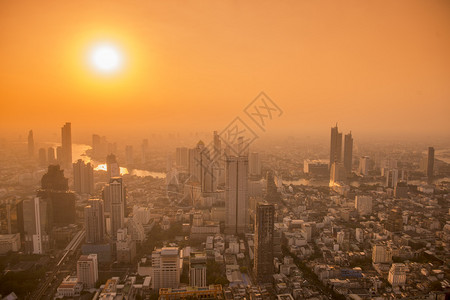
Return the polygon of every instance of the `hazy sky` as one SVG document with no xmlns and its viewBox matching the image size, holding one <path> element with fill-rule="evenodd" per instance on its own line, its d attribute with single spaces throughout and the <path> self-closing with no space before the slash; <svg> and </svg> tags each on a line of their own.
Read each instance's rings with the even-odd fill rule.
<svg viewBox="0 0 450 300">
<path fill-rule="evenodd" d="M 74 135 L 95 132 L 105 134 L 139 128 L 138 133 L 169 130 L 174 131 L 222 129 L 236 116 L 243 116 L 242 110 L 261 91 L 265 91 L 284 111 L 284 116 L 268 125 L 268 131 L 277 132 L 281 130 L 294 134 L 321 132 L 329 135 L 329 129 L 336 121 L 344 131 L 352 130 L 356 135 L 371 133 L 410 133 L 418 130 L 420 134 L 439 135 L 450 133 L 450 1 L 413 0 L 355 1 L 118 1 L 0 1 L 0 130 L 25 134 L 27 129 L 59 131 L 64 122 L 71 121 Z M 125 66 L 118 74 L 98 75 L 86 62 L 86 56 L 94 44 L 105 41 L 115 44 L 124 55 Z"/>
</svg>

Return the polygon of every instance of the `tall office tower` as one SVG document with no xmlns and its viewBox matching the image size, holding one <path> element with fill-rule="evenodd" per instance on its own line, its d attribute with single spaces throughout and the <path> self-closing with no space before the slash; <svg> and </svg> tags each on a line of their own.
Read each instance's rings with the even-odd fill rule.
<svg viewBox="0 0 450 300">
<path fill-rule="evenodd" d="M 78 282 L 82 283 L 84 289 L 94 288 L 98 279 L 98 267 L 97 254 L 90 254 L 88 255 L 81 255 L 77 262 L 77 274 Z"/>
<path fill-rule="evenodd" d="M 27 253 L 43 253 L 48 249 L 49 239 L 47 234 L 48 230 L 47 215 L 48 210 L 47 201 L 37 198 L 21 200 L 17 207 L 17 219 L 20 232 L 24 239 L 25 251 Z"/>
<path fill-rule="evenodd" d="M 141 146 L 142 152 L 142 163 L 144 164 L 148 162 L 149 150 L 149 144 L 148 139 L 144 139 Z"/>
<path fill-rule="evenodd" d="M 152 287 L 153 290 L 158 290 L 161 288 L 178 288 L 180 281 L 180 259 L 179 252 L 177 247 L 163 247 L 162 249 L 158 249 L 152 252 L 152 265 L 151 269 Z"/>
<path fill-rule="evenodd" d="M 386 181 L 385 185 L 386 187 L 395 188 L 397 184 L 399 175 L 398 169 L 392 169 L 394 170 L 389 170 L 385 173 Z"/>
<path fill-rule="evenodd" d="M 273 253 L 274 223 L 274 216 L 275 208 L 273 204 L 263 203 L 258 203 L 256 208 L 255 231 L 254 267 L 255 275 L 259 283 L 260 282 L 268 283 L 272 281 L 272 276 L 274 272 L 273 257 L 274 257 Z"/>
<path fill-rule="evenodd" d="M 435 151 L 433 147 L 429 147 L 428 149 L 427 168 L 427 175 L 428 183 L 432 183 L 434 174 L 434 155 Z"/>
<path fill-rule="evenodd" d="M 219 158 L 220 157 L 222 152 L 221 145 L 221 140 L 219 135 L 217 131 L 214 131 L 213 136 L 213 140 L 214 152 L 213 154 L 215 159 Z"/>
<path fill-rule="evenodd" d="M 35 230 L 35 234 L 32 235 L 33 247 L 33 253 L 36 254 L 44 254 L 43 239 L 44 232 L 41 231 L 42 227 L 41 226 L 41 220 L 40 199 L 36 196 L 33 201 L 34 209 L 34 218 L 35 222 L 34 226 Z"/>
<path fill-rule="evenodd" d="M 351 132 L 350 133 L 344 136 L 344 167 L 346 171 L 347 174 L 351 174 L 352 168 L 352 162 L 353 144 L 353 140 Z"/>
<path fill-rule="evenodd" d="M 345 169 L 343 163 L 340 163 L 336 162 L 332 164 L 330 172 L 330 186 L 334 185 L 335 183 L 344 181 L 346 178 Z"/>
<path fill-rule="evenodd" d="M 57 146 L 56 151 L 56 156 L 57 164 L 60 164 L 61 166 L 63 159 L 63 155 L 62 148 L 61 146 Z"/>
<path fill-rule="evenodd" d="M 33 157 L 34 155 L 34 146 L 35 148 L 34 141 L 33 132 L 34 131 L 30 130 L 28 136 L 28 155 L 29 157 Z"/>
<path fill-rule="evenodd" d="M 226 217 L 225 228 L 226 232 L 232 234 L 245 233 L 247 228 L 249 219 L 248 212 L 248 156 L 226 156 L 226 171 L 225 194 Z"/>
<path fill-rule="evenodd" d="M 367 215 L 372 213 L 372 197 L 368 196 L 356 196 L 355 199 L 355 208 L 360 215 Z"/>
<path fill-rule="evenodd" d="M 53 224 L 63 226 L 75 223 L 75 195 L 71 190 L 69 192 L 68 179 L 64 177 L 64 172 L 59 165 L 49 165 L 47 174 L 44 174 L 41 180 L 41 189 L 38 189 L 37 196 L 47 200 L 50 206 L 49 215 L 50 228 Z"/>
<path fill-rule="evenodd" d="M 275 202 L 279 200 L 280 200 L 280 194 L 278 190 L 277 186 L 275 182 L 275 178 L 272 170 L 268 170 L 266 174 L 266 195 L 265 199 L 269 202 Z"/>
<path fill-rule="evenodd" d="M 367 176 L 369 172 L 369 167 L 370 159 L 368 156 L 364 156 L 360 158 L 359 165 L 359 174 L 363 176 Z"/>
<path fill-rule="evenodd" d="M 42 166 L 46 166 L 47 164 L 47 156 L 46 152 L 44 148 L 40 148 L 38 152 L 39 161 L 39 165 Z"/>
<path fill-rule="evenodd" d="M 132 165 L 134 163 L 133 152 L 133 147 L 130 145 L 126 145 L 125 150 L 125 158 L 127 166 Z"/>
<path fill-rule="evenodd" d="M 202 168 L 204 164 L 202 160 L 202 152 L 205 148 L 205 145 L 203 141 L 199 141 L 196 147 L 192 149 L 189 149 L 189 166 L 188 170 L 191 177 L 191 180 L 200 183 L 202 183 L 203 179 L 202 174 L 203 176 Z"/>
<path fill-rule="evenodd" d="M 187 171 L 189 167 L 189 153 L 188 148 L 184 147 L 179 147 L 177 148 L 176 149 L 176 165 L 178 169 Z"/>
<path fill-rule="evenodd" d="M 71 127 L 71 123 L 67 122 L 61 129 L 62 143 L 62 156 L 63 160 L 62 161 L 62 165 L 65 167 L 69 167 L 72 163 L 72 146 Z"/>
<path fill-rule="evenodd" d="M 251 152 L 249 155 L 249 175 L 255 177 L 260 176 L 261 174 L 261 165 L 259 157 L 259 153 L 255 152 Z"/>
<path fill-rule="evenodd" d="M 118 163 L 114 154 L 110 154 L 106 157 L 107 173 L 108 179 L 110 179 L 114 177 L 119 177 L 120 175 L 120 168 Z"/>
<path fill-rule="evenodd" d="M 206 283 L 207 259 L 206 253 L 202 252 L 191 252 L 189 259 L 189 285 L 193 287 L 206 287 Z"/>
<path fill-rule="evenodd" d="M 55 149 L 53 147 L 49 147 L 47 152 L 47 156 L 48 164 L 51 165 L 55 164 L 57 163 L 55 153 Z"/>
<path fill-rule="evenodd" d="M 406 280 L 406 269 L 407 271 L 405 264 L 401 263 L 393 263 L 389 271 L 388 280 L 390 284 L 394 287 L 403 286 L 405 286 Z"/>
<path fill-rule="evenodd" d="M 341 162 L 342 142 L 342 135 L 343 134 L 338 131 L 337 123 L 335 127 L 331 128 L 331 132 L 330 153 L 330 169 L 334 162 Z"/>
<path fill-rule="evenodd" d="M 85 238 L 86 243 L 102 243 L 104 239 L 105 229 L 104 208 L 104 204 L 103 200 L 99 199 L 90 199 L 87 205 L 84 210 L 85 224 L 86 237 Z"/>
<path fill-rule="evenodd" d="M 117 230 L 124 227 L 125 209 L 124 205 L 125 201 L 125 192 L 122 180 L 122 178 L 118 177 L 112 177 L 109 184 L 106 188 L 108 190 L 107 194 L 108 200 L 110 206 L 111 228 L 111 234 L 115 239 L 117 235 Z"/>
<path fill-rule="evenodd" d="M 76 163 L 73 164 L 74 189 L 78 194 L 94 194 L 94 181 L 93 168 L 90 163 L 85 164 L 80 158 Z"/>
</svg>

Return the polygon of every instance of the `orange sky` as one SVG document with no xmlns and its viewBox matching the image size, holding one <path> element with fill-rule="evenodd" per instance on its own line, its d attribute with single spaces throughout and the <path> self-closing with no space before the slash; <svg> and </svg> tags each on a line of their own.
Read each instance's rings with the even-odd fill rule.
<svg viewBox="0 0 450 300">
<path fill-rule="evenodd" d="M 26 134 L 27 129 L 59 131 L 64 122 L 71 121 L 75 135 L 92 133 L 111 134 L 112 130 L 139 128 L 138 132 L 200 130 L 219 130 L 236 116 L 243 115 L 242 109 L 261 91 L 265 91 L 284 111 L 282 118 L 273 122 L 268 130 L 295 133 L 329 132 L 329 127 L 337 121 L 345 131 L 351 130 L 357 135 L 369 133 L 410 133 L 414 131 L 430 135 L 448 134 L 450 127 L 450 2 L 446 0 L 314 1 L 59 1 L 0 1 L 0 131 Z M 125 54 L 126 66 L 120 74 L 105 77 L 94 74 L 84 61 L 86 50 L 100 40 L 117 44 Z"/>
</svg>

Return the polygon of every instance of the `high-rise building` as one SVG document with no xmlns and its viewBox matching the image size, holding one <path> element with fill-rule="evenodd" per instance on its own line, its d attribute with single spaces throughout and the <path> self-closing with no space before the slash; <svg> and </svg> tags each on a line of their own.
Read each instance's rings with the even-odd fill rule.
<svg viewBox="0 0 450 300">
<path fill-rule="evenodd" d="M 202 161 L 203 155 L 202 157 L 202 152 L 205 148 L 205 145 L 203 141 L 199 141 L 196 146 L 195 148 L 189 149 L 189 166 L 188 170 L 191 177 L 191 181 L 202 183 L 203 178 L 202 175 L 203 175 L 202 168 L 204 164 Z"/>
<path fill-rule="evenodd" d="M 344 181 L 346 178 L 345 169 L 343 163 L 336 162 L 332 164 L 330 172 L 330 186 L 334 185 L 336 183 Z"/>
<path fill-rule="evenodd" d="M 372 251 L 372 263 L 376 264 L 381 263 L 391 263 L 392 261 L 392 250 L 385 244 L 377 244 L 373 246 Z"/>
<path fill-rule="evenodd" d="M 432 183 L 434 174 L 434 155 L 435 151 L 433 147 L 429 147 L 428 149 L 427 166 L 427 178 L 429 183 Z"/>
<path fill-rule="evenodd" d="M 404 286 L 406 282 L 406 268 L 405 264 L 401 263 L 393 263 L 389 271 L 388 280 L 389 282 L 393 287 Z"/>
<path fill-rule="evenodd" d="M 35 234 L 32 235 L 33 247 L 33 253 L 36 254 L 43 254 L 44 252 L 43 242 L 45 233 L 41 231 L 42 227 L 41 226 L 41 220 L 40 199 L 36 196 L 33 201 L 35 216 L 34 214 L 35 226 Z"/>
<path fill-rule="evenodd" d="M 187 147 L 179 147 L 177 148 L 176 149 L 176 165 L 178 169 L 185 170 L 187 171 L 189 167 L 189 152 Z"/>
<path fill-rule="evenodd" d="M 108 190 L 107 194 L 108 202 L 110 206 L 111 233 L 111 234 L 115 239 L 117 235 L 117 230 L 124 227 L 125 209 L 124 205 L 125 201 L 125 192 L 122 180 L 122 178 L 118 177 L 112 177 L 109 184 L 106 188 Z"/>
<path fill-rule="evenodd" d="M 189 259 L 189 285 L 193 287 L 206 287 L 206 277 L 207 265 L 206 267 L 207 258 L 206 253 L 202 252 L 191 252 Z"/>
<path fill-rule="evenodd" d="M 356 196 L 355 199 L 355 208 L 360 215 L 367 215 L 372 213 L 372 197 L 368 196 Z"/>
<path fill-rule="evenodd" d="M 97 254 L 91 254 L 87 255 L 81 255 L 77 262 L 77 277 L 79 282 L 83 284 L 83 288 L 87 289 L 94 288 L 98 279 L 98 267 Z"/>
<path fill-rule="evenodd" d="M 33 132 L 34 131 L 30 130 L 28 136 L 28 155 L 29 157 L 33 157 L 34 155 L 34 146 L 35 148 L 34 141 Z"/>
<path fill-rule="evenodd" d="M 64 176 L 64 172 L 59 165 L 49 165 L 47 174 L 44 174 L 41 180 L 41 189 L 38 190 L 37 195 L 39 197 L 47 200 L 50 207 L 48 216 L 50 227 L 50 229 L 53 224 L 63 226 L 75 223 L 75 194 L 69 190 L 68 179 Z"/>
<path fill-rule="evenodd" d="M 330 153 L 330 169 L 334 162 L 341 162 L 342 144 L 342 135 L 343 134 L 338 131 L 337 123 L 335 127 L 331 128 L 331 132 Z"/>
<path fill-rule="evenodd" d="M 369 172 L 369 169 L 370 159 L 368 156 L 364 156 L 360 158 L 359 165 L 359 174 L 363 176 L 367 176 Z"/>
<path fill-rule="evenodd" d="M 261 175 L 261 165 L 259 157 L 259 153 L 255 152 L 251 152 L 249 155 L 249 175 L 252 176 L 256 177 Z"/>
<path fill-rule="evenodd" d="M 351 174 L 352 169 L 352 165 L 353 145 L 353 140 L 351 132 L 349 134 L 345 135 L 344 140 L 344 167 L 347 174 Z"/>
<path fill-rule="evenodd" d="M 385 172 L 385 176 L 386 180 L 385 186 L 391 188 L 395 188 L 397 184 L 399 177 L 399 173 L 398 169 L 391 169 L 393 170 L 388 170 Z"/>
<path fill-rule="evenodd" d="M 23 200 L 17 205 L 18 217 L 17 215 L 19 230 L 24 239 L 25 251 L 27 253 L 44 253 L 48 248 L 49 242 L 48 231 L 47 214 L 48 210 L 47 201 L 37 198 Z"/>
<path fill-rule="evenodd" d="M 75 163 L 73 165 L 74 189 L 78 194 L 94 194 L 94 181 L 93 168 L 90 162 L 86 164 L 80 159 Z"/>
<path fill-rule="evenodd" d="M 161 288 L 178 288 L 180 281 L 180 260 L 179 251 L 177 247 L 163 247 L 162 249 L 158 249 L 152 252 L 152 265 L 151 269 L 152 285 L 153 290 L 158 290 Z"/>
<path fill-rule="evenodd" d="M 67 122 L 61 129 L 62 143 L 62 160 L 61 162 L 64 167 L 68 167 L 71 166 L 72 162 L 72 146 L 71 127 L 71 123 Z"/>
<path fill-rule="evenodd" d="M 106 157 L 107 173 L 108 179 L 110 179 L 114 177 L 119 177 L 120 175 L 120 168 L 118 163 L 114 154 L 110 154 Z"/>
<path fill-rule="evenodd" d="M 57 164 L 56 156 L 55 153 L 55 149 L 53 147 L 49 147 L 47 152 L 47 156 L 48 164 L 50 165 Z"/>
<path fill-rule="evenodd" d="M 385 228 L 387 231 L 395 233 L 396 232 L 401 232 L 403 229 L 403 217 L 402 210 L 399 208 L 393 208 L 389 213 L 385 224 Z"/>
<path fill-rule="evenodd" d="M 124 263 L 131 263 L 134 259 L 136 255 L 136 242 L 132 240 L 131 236 L 128 232 L 127 228 L 120 228 L 122 229 L 118 229 L 117 233 L 116 248 L 116 259 L 119 263 L 123 262 Z"/>
<path fill-rule="evenodd" d="M 249 217 L 248 212 L 248 156 L 226 156 L 226 171 L 225 194 L 226 217 L 225 228 L 226 232 L 234 234 L 243 233 L 247 230 Z"/>
<path fill-rule="evenodd" d="M 255 275 L 259 283 L 260 282 L 271 282 L 271 279 L 274 272 L 273 256 L 274 220 L 274 215 L 275 209 L 273 204 L 263 203 L 258 203 L 256 208 L 255 229 L 255 237 L 254 260 Z"/>
<path fill-rule="evenodd" d="M 85 224 L 86 235 L 85 239 L 86 243 L 102 243 L 104 240 L 105 229 L 104 208 L 103 200 L 99 199 L 90 199 L 87 205 L 84 210 Z"/>
</svg>

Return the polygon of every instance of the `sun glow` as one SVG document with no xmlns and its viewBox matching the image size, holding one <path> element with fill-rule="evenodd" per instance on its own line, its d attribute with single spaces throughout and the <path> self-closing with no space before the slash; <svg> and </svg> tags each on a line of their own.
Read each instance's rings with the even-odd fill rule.
<svg viewBox="0 0 450 300">
<path fill-rule="evenodd" d="M 116 72 L 120 70 L 123 64 L 123 55 L 116 45 L 109 44 L 100 44 L 95 46 L 91 51 L 89 57 L 89 61 L 92 67 L 97 71 L 103 73 L 112 73 Z"/>
</svg>

